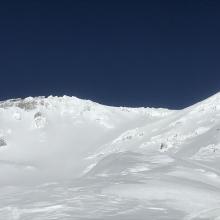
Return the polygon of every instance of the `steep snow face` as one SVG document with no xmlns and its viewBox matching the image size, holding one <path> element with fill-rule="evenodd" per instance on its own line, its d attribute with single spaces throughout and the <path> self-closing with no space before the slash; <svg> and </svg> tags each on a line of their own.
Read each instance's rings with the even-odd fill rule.
<svg viewBox="0 0 220 220">
<path fill-rule="evenodd" d="M 147 108 L 134 109 L 128 108 L 118 108 L 103 106 L 93 102 L 65 96 L 63 97 L 50 97 L 46 98 L 42 97 L 34 98 L 29 97 L 23 100 L 11 100 L 0 103 L 0 161 L 2 165 L 0 169 L 1 180 L 0 184 L 23 181 L 21 183 L 30 182 L 58 179 L 75 178 L 81 176 L 90 163 L 86 158 L 92 154 L 102 145 L 117 137 L 120 134 L 134 127 L 139 127 L 164 117 L 172 112 L 161 109 L 160 110 Z"/>
<path fill-rule="evenodd" d="M 27 219 L 137 219 L 220 219 L 220 97 L 220 93 L 186 109 L 176 111 L 167 109 L 139 108 L 111 107 L 73 97 L 42 97 L 11 100 L 0 102 L 0 220 Z"/>
</svg>

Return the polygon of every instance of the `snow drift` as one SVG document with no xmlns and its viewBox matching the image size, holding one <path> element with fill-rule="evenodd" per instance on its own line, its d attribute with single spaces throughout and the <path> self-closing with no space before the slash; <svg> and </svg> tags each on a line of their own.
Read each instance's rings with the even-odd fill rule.
<svg viewBox="0 0 220 220">
<path fill-rule="evenodd" d="M 148 108 L 137 108 L 111 107 L 73 97 L 41 97 L 0 101 L 0 220 L 13 219 L 111 219 L 220 219 L 220 110 L 220 92 L 204 101 L 183 110 L 175 110 Z"/>
</svg>

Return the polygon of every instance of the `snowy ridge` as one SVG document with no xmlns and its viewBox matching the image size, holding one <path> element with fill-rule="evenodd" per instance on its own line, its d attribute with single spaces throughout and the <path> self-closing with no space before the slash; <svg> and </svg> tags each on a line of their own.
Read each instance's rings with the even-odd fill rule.
<svg viewBox="0 0 220 220">
<path fill-rule="evenodd" d="M 53 219 L 162 219 L 220 219 L 220 110 L 220 93 L 183 110 L 176 110 L 145 108 L 109 107 L 87 100 L 82 100 L 75 97 L 43 97 L 9 100 L 0 102 L 0 220 Z"/>
<path fill-rule="evenodd" d="M 12 99 L 4 101 L 0 101 L 0 108 L 4 108 L 5 109 L 14 107 L 26 110 L 32 110 L 40 107 L 51 108 L 66 108 L 67 110 L 71 110 L 72 108 L 79 107 L 87 107 L 87 108 L 91 107 L 95 107 L 99 108 L 100 107 L 110 109 L 115 109 L 119 108 L 123 111 L 127 111 L 128 112 L 133 111 L 146 112 L 150 114 L 151 113 L 157 115 L 161 114 L 164 115 L 168 114 L 170 110 L 166 109 L 147 108 L 141 107 L 137 108 L 121 107 L 113 107 L 102 105 L 92 101 L 88 100 L 78 99 L 80 98 L 67 96 L 64 95 L 63 97 L 53 96 L 46 97 L 42 96 L 38 97 L 28 97 L 24 99 Z"/>
</svg>

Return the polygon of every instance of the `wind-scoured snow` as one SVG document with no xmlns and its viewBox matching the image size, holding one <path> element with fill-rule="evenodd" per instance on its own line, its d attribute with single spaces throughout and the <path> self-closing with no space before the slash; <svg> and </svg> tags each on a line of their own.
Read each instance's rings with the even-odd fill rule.
<svg viewBox="0 0 220 220">
<path fill-rule="evenodd" d="M 156 220 L 165 219 L 174 220 L 207 219 L 220 220 L 220 92 L 204 101 L 183 110 L 175 110 L 148 108 L 111 107 L 73 97 L 41 97 L 0 101 L 0 220 L 37 220 L 110 219 L 125 220 L 143 219 Z"/>
</svg>

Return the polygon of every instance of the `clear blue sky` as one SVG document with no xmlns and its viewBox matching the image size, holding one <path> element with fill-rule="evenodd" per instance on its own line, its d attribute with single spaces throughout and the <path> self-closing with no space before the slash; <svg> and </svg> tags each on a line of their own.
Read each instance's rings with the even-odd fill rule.
<svg viewBox="0 0 220 220">
<path fill-rule="evenodd" d="M 190 0 L 166 1 L 162 0 L 142 1 L 86 1 L 82 0 L 76 1 L 24 1 L 0 1 L 0 99 L 31 96 L 48 95 L 71 95 L 94 100 L 108 105 L 141 106 L 148 106 L 178 108 L 186 107 L 215 93 L 220 90 L 220 2 L 209 0 Z"/>
</svg>

